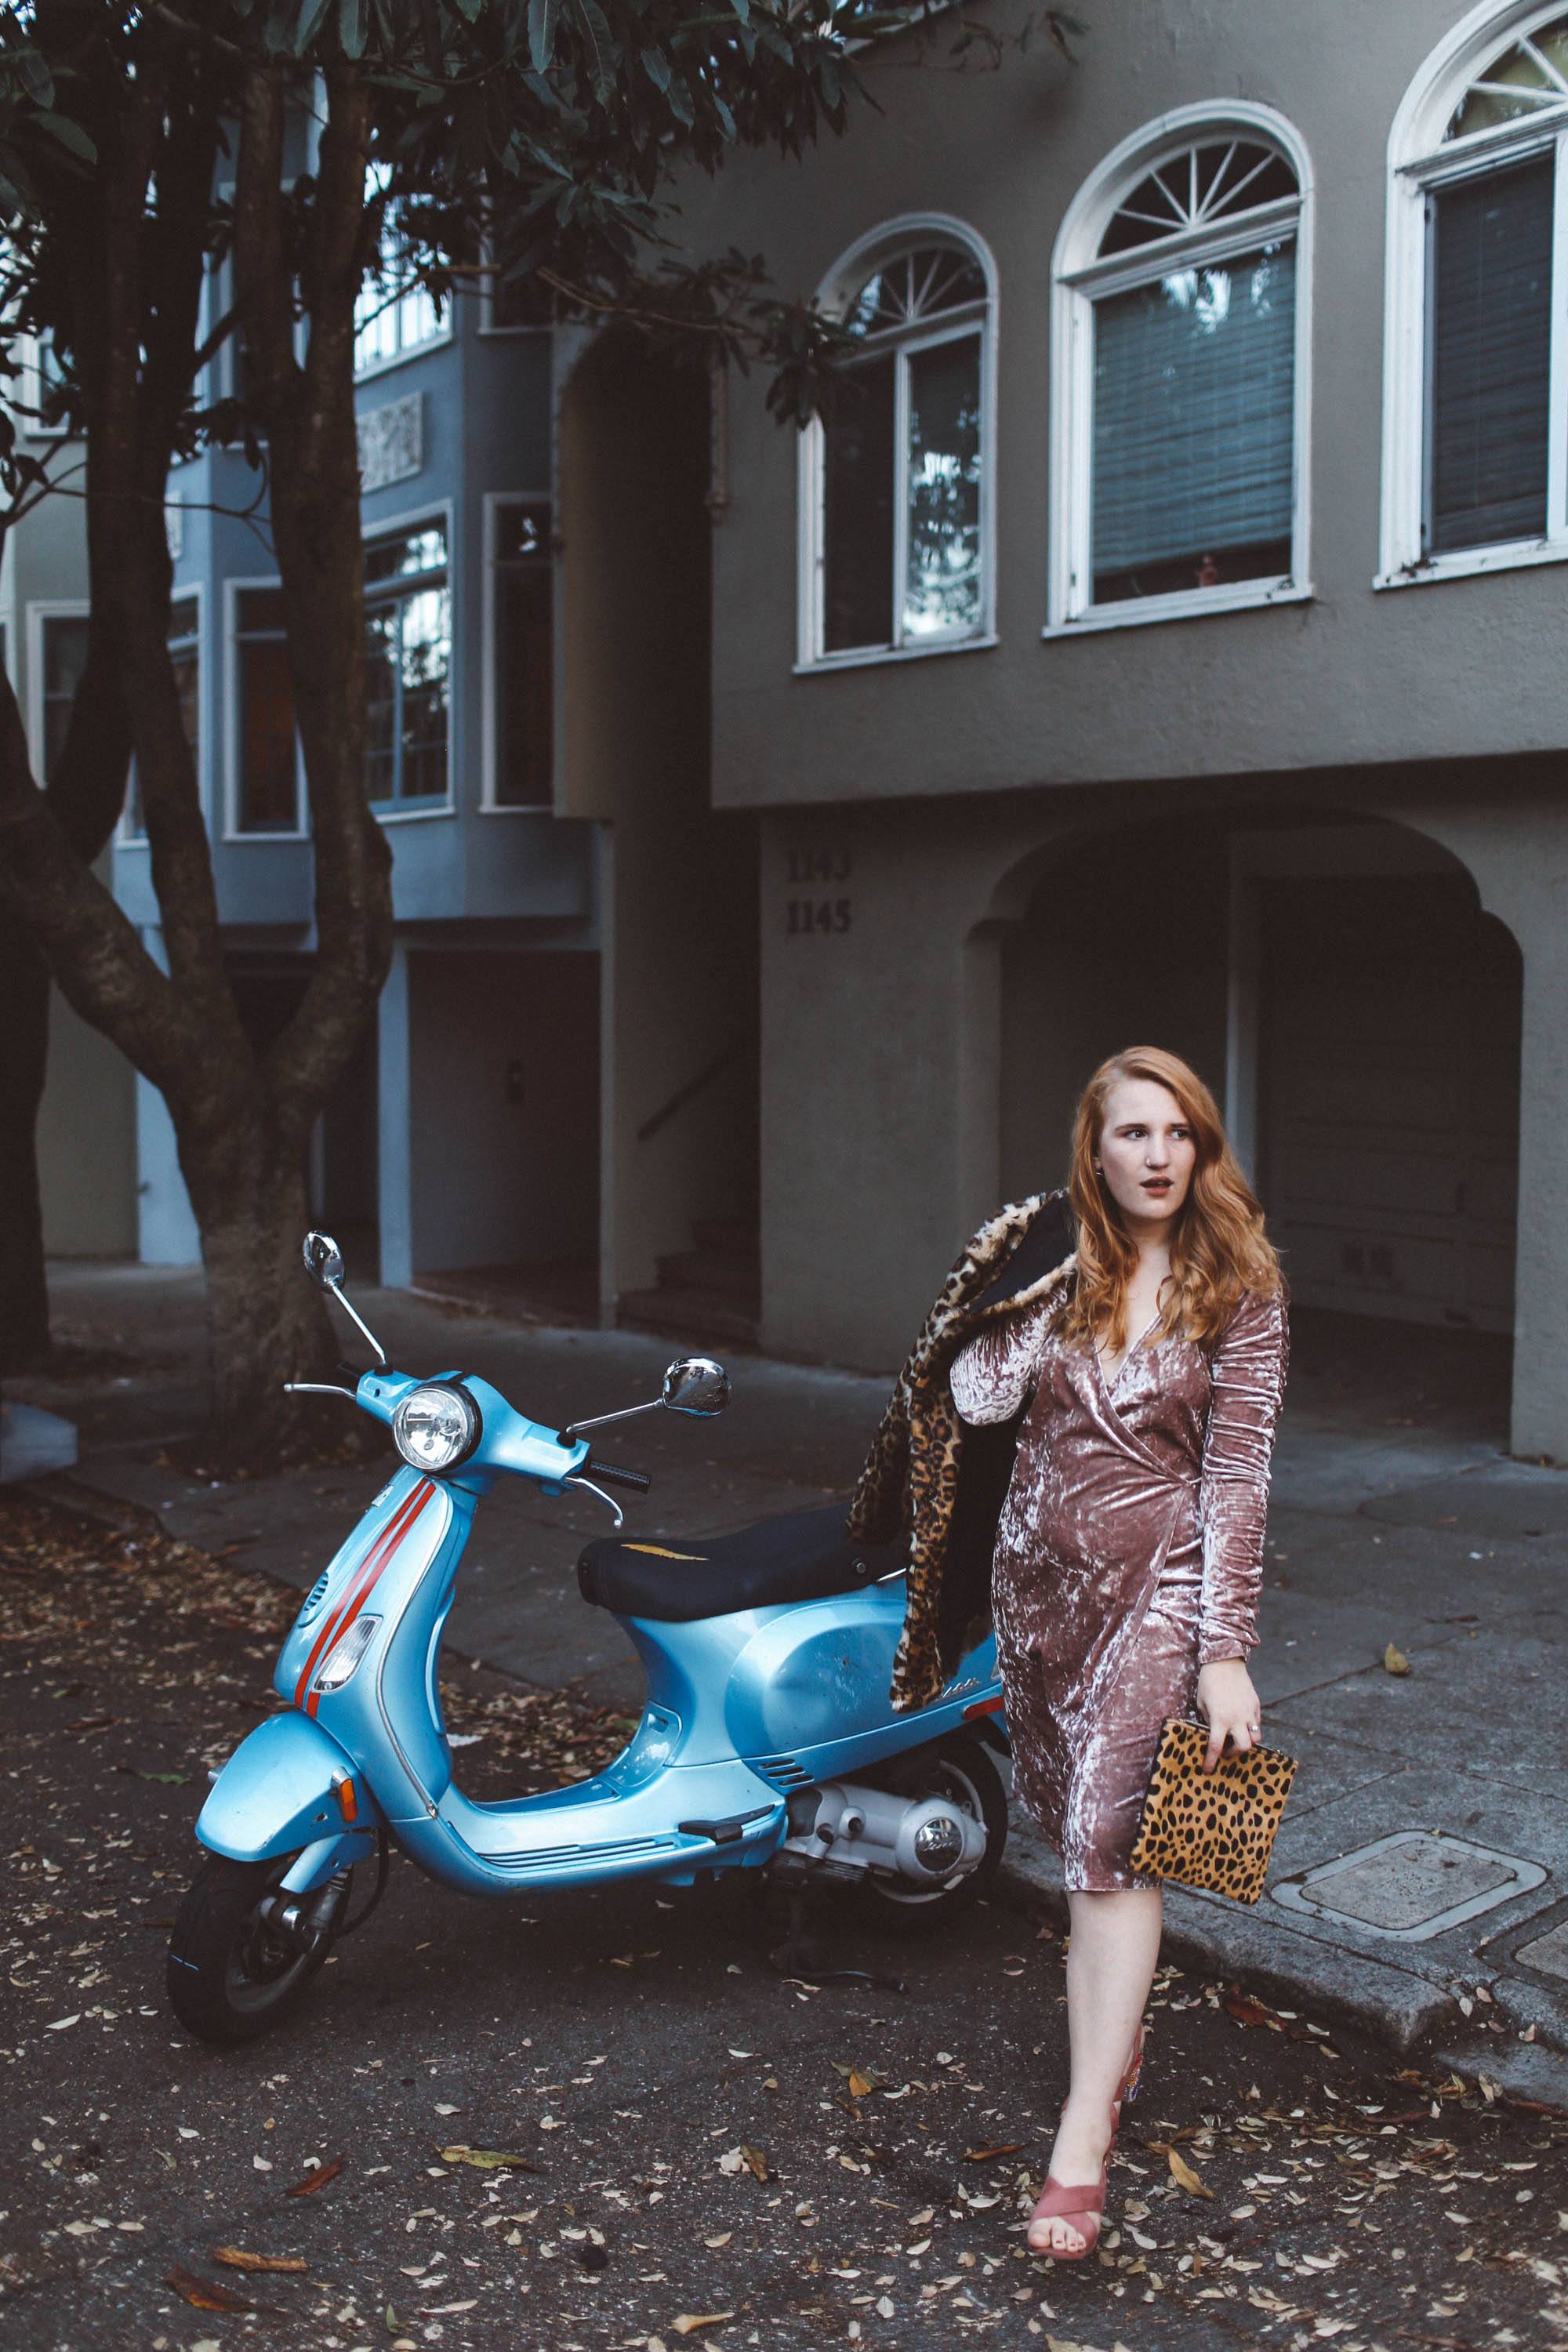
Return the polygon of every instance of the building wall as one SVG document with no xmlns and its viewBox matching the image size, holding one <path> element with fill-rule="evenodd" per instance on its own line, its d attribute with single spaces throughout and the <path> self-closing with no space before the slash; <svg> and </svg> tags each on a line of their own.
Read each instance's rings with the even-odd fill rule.
<svg viewBox="0 0 1568 2352">
<path fill-rule="evenodd" d="M 51 992 L 48 1072 L 36 1134 L 47 1253 L 52 1256 L 112 1257 L 134 1251 L 137 1227 L 133 1072 L 116 1048 L 76 1014 L 57 990 Z M 44 499 L 5 539 L 4 562 L 0 566 L 0 622 L 5 631 L 5 659 L 27 730 L 36 773 L 41 763 L 41 620 L 46 610 L 85 609 L 87 582 L 84 509 L 79 500 L 64 496 Z M 106 884 L 112 878 L 112 852 L 108 852 L 97 870 Z"/>
<path fill-rule="evenodd" d="M 842 251 L 880 223 L 916 211 L 954 215 L 986 240 L 999 271 L 998 638 L 994 647 L 796 677 L 796 447 L 765 413 L 761 373 L 730 384 L 731 506 L 715 543 L 715 798 L 723 805 L 761 805 L 989 792 L 1129 779 L 1279 773 L 1561 749 L 1568 729 L 1554 659 L 1568 576 L 1557 566 L 1378 592 L 1386 144 L 1396 106 L 1434 45 L 1468 12 L 1458 0 L 1316 0 L 1310 9 L 1242 0 L 1085 0 L 1075 66 L 1040 41 L 992 71 L 901 70 L 892 58 L 868 70 L 885 113 L 860 107 L 843 140 L 826 139 L 796 163 L 747 155 L 685 199 L 692 244 L 764 251 L 783 293 L 809 298 Z M 1301 134 L 1314 171 L 1310 602 L 1045 640 L 1051 252 L 1068 204 L 1116 143 L 1169 110 L 1234 95 L 1278 109 Z M 1004 0 L 988 16 L 1005 38 L 1025 13 Z"/>
<path fill-rule="evenodd" d="M 563 569 L 562 807 L 603 826 L 602 924 L 605 960 L 601 1276 L 605 1299 L 652 1285 L 658 1257 L 690 1250 L 698 1220 L 753 1220 L 756 1209 L 756 828 L 746 817 L 712 813 L 709 751 L 709 389 L 703 374 L 668 370 L 608 338 L 583 354 L 564 388 L 560 410 L 559 478 Z"/>
</svg>

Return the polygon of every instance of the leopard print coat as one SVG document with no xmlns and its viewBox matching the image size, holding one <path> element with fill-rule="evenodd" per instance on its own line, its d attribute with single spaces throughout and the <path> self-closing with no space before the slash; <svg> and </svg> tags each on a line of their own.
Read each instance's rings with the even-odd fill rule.
<svg viewBox="0 0 1568 2352">
<path fill-rule="evenodd" d="M 1010 1204 L 986 1222 L 970 1240 L 939 1291 L 896 1384 L 851 1500 L 846 1532 L 854 1539 L 874 1545 L 903 1537 L 906 1549 L 906 1614 L 894 1664 L 890 1696 L 895 1710 L 910 1711 L 931 1703 L 990 1624 L 990 1565 L 998 1521 L 1008 1486 L 1021 1416 L 984 1427 L 966 1427 L 953 1404 L 946 1377 L 953 1358 L 987 1322 L 1005 1312 L 1036 1303 L 1066 1281 L 1076 1266 L 1073 1223 L 1064 1186 Z"/>
</svg>

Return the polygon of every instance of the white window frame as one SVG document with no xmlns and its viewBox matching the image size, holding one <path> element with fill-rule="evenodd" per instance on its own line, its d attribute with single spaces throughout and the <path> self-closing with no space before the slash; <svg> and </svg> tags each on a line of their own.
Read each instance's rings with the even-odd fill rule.
<svg viewBox="0 0 1568 2352">
<path fill-rule="evenodd" d="M 1042 635 L 1047 639 L 1308 600 L 1312 596 L 1310 559 L 1313 181 L 1309 153 L 1295 128 L 1271 107 L 1226 100 L 1181 107 L 1142 126 L 1107 155 L 1076 194 L 1060 227 L 1052 258 L 1047 614 Z M 1095 605 L 1091 570 L 1094 320 L 1095 300 L 1155 280 L 1174 267 L 1216 262 L 1256 249 L 1260 241 L 1280 228 L 1291 229 L 1295 249 L 1294 444 L 1290 570 L 1284 575 Z M 1277 149 L 1297 176 L 1298 194 L 1226 221 L 1179 232 L 1100 261 L 1097 251 L 1111 216 L 1142 179 L 1163 161 L 1198 142 L 1244 136 Z"/>
<path fill-rule="evenodd" d="M 198 580 L 186 584 L 173 584 L 170 594 L 171 605 L 192 599 L 196 606 L 195 641 L 197 649 L 197 716 L 196 779 L 199 802 L 205 811 L 206 803 L 206 773 L 210 767 L 210 708 L 212 659 L 206 634 L 206 582 Z M 125 803 L 117 827 L 116 839 L 119 848 L 147 849 L 148 835 L 132 828 L 130 814 L 131 776 L 128 771 Z M 247 835 L 244 839 L 276 838 L 280 836 Z"/>
<path fill-rule="evenodd" d="M 1487 0 L 1469 13 L 1427 57 L 1396 111 L 1388 142 L 1381 527 L 1376 590 L 1397 588 L 1568 560 L 1568 105 L 1444 143 L 1443 132 L 1455 107 L 1488 61 L 1521 37 L 1564 16 L 1564 0 Z M 1546 535 L 1426 555 L 1423 551 L 1429 425 L 1428 288 L 1430 252 L 1427 198 L 1432 191 L 1552 152 L 1556 155 L 1552 244 L 1547 523 Z"/>
<path fill-rule="evenodd" d="M 508 323 L 498 322 L 495 318 L 495 286 L 492 273 L 494 257 L 490 240 L 487 237 L 481 240 L 480 257 L 484 267 L 479 284 L 478 331 L 481 336 L 508 341 L 517 338 L 548 336 L 554 332 L 553 320 Z"/>
<path fill-rule="evenodd" d="M 434 331 L 415 342 L 399 346 L 395 352 L 354 366 L 353 378 L 356 384 L 369 382 L 451 343 L 454 340 L 457 297 L 455 291 L 447 297 L 443 316 L 438 318 Z M 388 295 L 388 302 L 395 305 L 405 299 L 405 294 Z M 355 341 L 361 330 L 355 329 Z"/>
<path fill-rule="evenodd" d="M 90 601 L 84 599 L 28 599 L 26 607 L 26 724 L 29 761 L 34 778 L 43 783 L 43 760 L 45 739 L 45 689 L 44 634 L 47 622 L 57 619 L 86 620 L 90 617 Z"/>
<path fill-rule="evenodd" d="M 980 342 L 980 614 L 977 627 L 900 643 L 897 589 L 893 607 L 894 641 L 889 646 L 830 652 L 824 649 L 826 436 L 816 416 L 797 435 L 797 654 L 795 675 L 807 675 L 995 646 L 995 584 L 997 269 L 988 246 L 968 224 L 945 214 L 918 212 L 886 221 L 850 246 L 823 279 L 816 299 L 827 310 L 847 299 L 876 262 L 930 239 L 961 248 L 980 267 L 987 288 L 984 300 L 950 325 L 937 313 L 929 327 L 889 331 L 878 346 L 896 353 L 895 463 L 902 475 L 908 442 L 908 358 L 911 352 L 976 334 Z M 906 576 L 908 496 L 894 500 L 894 583 Z"/>
<path fill-rule="evenodd" d="M 452 499 L 428 500 L 401 515 L 362 519 L 362 543 L 366 547 L 384 539 L 395 538 L 437 522 L 444 531 L 447 550 L 446 574 L 450 621 L 450 633 L 447 731 L 447 794 L 443 801 L 427 801 L 405 809 L 384 803 L 371 808 L 376 821 L 384 825 L 399 825 L 447 818 L 456 814 L 455 734 L 458 674 L 458 546 L 454 530 Z"/>
<path fill-rule="evenodd" d="M 296 824 L 294 830 L 242 830 L 239 824 L 240 757 L 237 626 L 237 597 L 246 590 L 283 591 L 279 575 L 229 576 L 224 580 L 223 718 L 225 784 L 223 841 L 252 846 L 300 842 L 310 838 L 303 756 L 297 719 L 295 724 Z"/>
<path fill-rule="evenodd" d="M 549 799 L 531 804 L 500 803 L 497 798 L 496 725 L 499 715 L 499 688 L 496 605 L 497 517 L 500 509 L 510 505 L 542 505 L 550 511 L 552 534 L 552 622 L 553 684 L 559 688 L 559 656 L 563 623 L 562 571 L 553 554 L 556 502 L 549 488 L 484 493 L 481 503 L 484 592 L 481 636 L 481 698 L 482 725 L 480 814 L 536 819 L 553 815 L 560 753 L 561 709 L 559 691 L 552 697 L 556 719 L 553 727 L 552 793 Z"/>
<path fill-rule="evenodd" d="M 48 335 L 28 332 L 20 337 L 22 369 L 22 395 L 25 407 L 32 413 L 30 418 L 23 421 L 21 428 L 24 438 L 38 441 L 60 442 L 69 437 L 69 426 L 65 423 L 44 425 L 38 418 L 45 388 L 43 354 L 50 341 Z"/>
</svg>

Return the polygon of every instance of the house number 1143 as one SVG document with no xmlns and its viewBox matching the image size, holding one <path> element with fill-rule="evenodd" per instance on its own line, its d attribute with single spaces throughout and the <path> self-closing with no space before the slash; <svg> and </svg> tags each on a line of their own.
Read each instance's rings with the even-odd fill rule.
<svg viewBox="0 0 1568 2352">
<path fill-rule="evenodd" d="M 786 902 L 786 936 L 793 938 L 847 932 L 852 923 L 852 901 L 847 896 L 820 897 L 793 895 Z M 843 845 L 795 846 L 788 851 L 788 882 L 795 887 L 830 885 L 847 880 L 852 868 L 849 853 Z"/>
</svg>

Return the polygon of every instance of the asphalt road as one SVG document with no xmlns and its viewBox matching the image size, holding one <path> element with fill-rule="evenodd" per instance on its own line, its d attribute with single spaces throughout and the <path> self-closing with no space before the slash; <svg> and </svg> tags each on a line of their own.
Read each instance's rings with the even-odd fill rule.
<svg viewBox="0 0 1568 2352">
<path fill-rule="evenodd" d="M 930 2346 L 982 2335 L 1002 2346 L 1195 2352 L 1241 2340 L 1296 2347 L 1568 2347 L 1568 2121 L 1400 2065 L 1376 2047 L 1167 1969 L 1155 1986 L 1142 2097 L 1127 2113 L 1100 2259 L 1067 2269 L 1026 2255 L 1021 2228 L 1064 2086 L 1062 1944 L 1027 1911 L 994 1903 L 924 1942 L 873 1940 L 850 1914 L 821 1916 L 837 1963 L 902 1979 L 905 1988 L 786 1978 L 767 1958 L 780 1930 L 742 1887 L 491 1906 L 452 1898 L 398 1864 L 377 1917 L 327 1966 L 303 2011 L 259 2046 L 219 2053 L 180 2032 L 161 1989 L 166 1928 L 195 1860 L 190 1828 L 212 1763 L 268 1708 L 269 1661 L 293 1597 L 142 1529 L 121 1535 L 0 1496 L 0 1757 L 7 1810 L 0 2170 L 0 2334 L 20 2352 L 209 2352 L 255 2337 L 279 2347 L 584 2352 L 591 2347 Z M 485 1796 L 590 1769 L 622 1727 L 474 1669 L 448 1689 L 468 1783 Z M 219 2248 L 290 2266 L 237 2268 Z M 454 2149 L 516 2158 L 486 2170 Z"/>
</svg>

